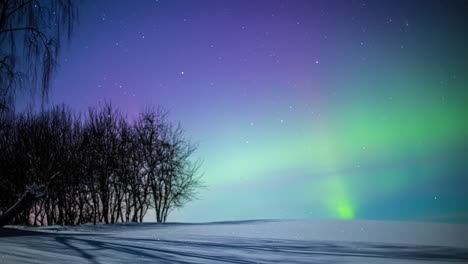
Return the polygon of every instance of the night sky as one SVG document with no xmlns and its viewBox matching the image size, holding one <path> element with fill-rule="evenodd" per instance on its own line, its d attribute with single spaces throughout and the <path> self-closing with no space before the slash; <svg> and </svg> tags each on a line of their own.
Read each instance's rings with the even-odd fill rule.
<svg viewBox="0 0 468 264">
<path fill-rule="evenodd" d="M 206 186 L 195 201 L 170 216 L 169 221 L 202 221 L 276 218 L 333 218 L 468 222 L 468 1 L 218 1 L 147 0 L 132 1 L 83 1 L 80 5 L 80 20 L 69 44 L 63 47 L 58 71 L 51 86 L 50 104 L 67 104 L 78 112 L 110 100 L 132 119 L 148 105 L 160 105 L 170 111 L 170 119 L 181 123 L 192 140 L 200 144 L 196 157 L 204 161 L 202 169 Z M 151 215 L 146 220 L 154 221 Z"/>
</svg>

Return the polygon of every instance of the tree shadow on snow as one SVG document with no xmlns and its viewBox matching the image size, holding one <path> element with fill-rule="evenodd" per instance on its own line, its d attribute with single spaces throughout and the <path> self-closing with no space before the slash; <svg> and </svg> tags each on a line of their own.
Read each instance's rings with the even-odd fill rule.
<svg viewBox="0 0 468 264">
<path fill-rule="evenodd" d="M 104 257 L 118 254 L 125 257 L 120 261 L 133 261 L 142 258 L 160 263 L 200 263 L 214 261 L 220 261 L 228 263 L 267 263 L 271 261 L 285 261 L 289 263 L 305 263 L 312 260 L 317 261 L 324 258 L 345 260 L 349 258 L 365 258 L 433 261 L 462 262 L 468 262 L 468 250 L 455 248 L 422 246 L 392 245 L 364 243 L 325 242 L 321 241 L 276 240 L 269 240 L 245 238 L 245 239 L 221 237 L 215 242 L 147 239 L 110 237 L 97 240 L 78 237 L 58 236 L 56 241 L 77 251 L 84 258 L 88 259 L 92 263 L 98 263 L 93 255 L 76 246 L 77 243 L 91 247 L 100 257 L 104 251 L 108 252 Z"/>
<path fill-rule="evenodd" d="M 446 247 L 379 244 L 356 242 L 340 242 L 245 238 L 221 236 L 189 236 L 183 240 L 176 240 L 141 238 L 121 237 L 116 234 L 69 234 L 23 230 L 11 228 L 0 228 L 0 238 L 21 237 L 13 241 L 19 246 L 54 253 L 50 258 L 57 255 L 66 256 L 72 255 L 93 264 L 105 263 L 141 263 L 145 262 L 166 263 L 199 263 L 214 262 L 237 263 L 269 263 L 273 262 L 292 263 L 327 263 L 338 260 L 344 263 L 359 259 L 374 259 L 421 260 L 427 262 L 435 261 L 456 262 L 468 263 L 468 249 Z M 21 239 L 29 235 L 32 239 Z"/>
<path fill-rule="evenodd" d="M 142 241 L 165 245 L 172 245 L 181 248 L 205 249 L 220 250 L 228 250 L 245 251 L 245 256 L 255 256 L 254 252 L 267 252 L 271 254 L 293 257 L 296 255 L 314 256 L 351 257 L 361 257 L 414 260 L 437 261 L 460 261 L 464 262 L 468 261 L 468 249 L 437 246 L 424 246 L 402 245 L 380 244 L 357 242 L 335 242 L 313 241 L 270 239 L 233 238 L 221 237 L 214 240 L 212 236 L 210 240 L 221 241 L 219 242 L 164 240 L 160 240 L 132 238 L 127 238 L 128 241 Z"/>
</svg>

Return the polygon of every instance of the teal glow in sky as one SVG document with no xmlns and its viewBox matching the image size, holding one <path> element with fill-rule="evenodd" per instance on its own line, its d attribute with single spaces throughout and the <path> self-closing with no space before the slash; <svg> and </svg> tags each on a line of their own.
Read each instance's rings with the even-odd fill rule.
<svg viewBox="0 0 468 264">
<path fill-rule="evenodd" d="M 203 221 L 266 218 L 338 218 L 468 222 L 468 103 L 468 29 L 468 1 L 166 1 L 155 1 L 89 1 L 82 4 L 80 23 L 69 47 L 63 50 L 61 66 L 53 85 L 51 103 L 67 103 L 79 111 L 109 99 L 132 117 L 147 105 L 158 104 L 170 110 L 172 119 L 180 121 L 194 141 L 199 142 L 197 156 L 204 160 L 203 171 L 207 188 L 200 192 L 200 198 L 171 216 L 170 221 Z"/>
</svg>

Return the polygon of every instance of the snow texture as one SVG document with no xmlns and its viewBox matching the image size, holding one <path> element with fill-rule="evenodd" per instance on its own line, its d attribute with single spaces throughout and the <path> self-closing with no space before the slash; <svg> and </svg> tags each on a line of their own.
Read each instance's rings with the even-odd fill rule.
<svg viewBox="0 0 468 264">
<path fill-rule="evenodd" d="M 158 224 L 152 223 L 132 224 L 96 225 L 37 227 L 28 227 L 10 226 L 0 230 L 0 263 L 187 263 L 468 263 L 468 225 L 403 222 L 320 220 L 259 220 L 254 221 L 219 222 L 213 223 L 174 223 Z"/>
</svg>

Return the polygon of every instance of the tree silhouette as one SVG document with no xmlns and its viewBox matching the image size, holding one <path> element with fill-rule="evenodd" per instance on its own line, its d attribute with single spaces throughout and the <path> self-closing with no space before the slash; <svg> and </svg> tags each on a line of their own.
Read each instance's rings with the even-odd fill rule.
<svg viewBox="0 0 468 264">
<path fill-rule="evenodd" d="M 0 112 L 0 226 L 6 224 L 23 224 L 42 225 L 65 224 L 69 225 L 87 223 L 141 222 L 150 207 L 155 209 L 158 222 L 165 222 L 170 212 L 195 198 L 196 192 L 201 185 L 201 179 L 198 173 L 199 163 L 192 159 L 196 146 L 187 140 L 181 127 L 172 125 L 167 119 L 164 111 L 152 108 L 142 113 L 137 120 L 130 122 L 116 109 L 109 102 L 98 108 L 91 108 L 86 115 L 75 114 L 68 108 L 64 106 L 45 109 L 37 113 L 29 112 L 18 113 L 10 111 Z"/>
<path fill-rule="evenodd" d="M 69 38 L 77 18 L 77 10 L 72 0 L 0 0 L 0 111 L 13 107 L 15 95 L 22 87 L 32 93 L 39 88 L 43 102 L 47 99 L 50 83 L 50 79 L 57 66 L 57 60 L 64 34 Z"/>
<path fill-rule="evenodd" d="M 154 209 L 155 209 L 157 222 L 165 222 L 170 212 L 174 209 L 182 206 L 195 198 L 196 192 L 201 186 L 201 180 L 198 170 L 200 166 L 200 162 L 191 160 L 191 157 L 198 146 L 190 143 L 184 136 L 184 132 L 180 125 L 174 126 L 166 120 L 167 113 L 160 108 L 149 108 L 141 114 L 136 124 L 136 130 L 139 147 L 143 155 L 143 159 L 145 172 L 148 178 L 148 183 L 151 189 Z"/>
</svg>

